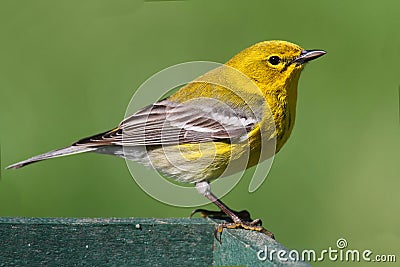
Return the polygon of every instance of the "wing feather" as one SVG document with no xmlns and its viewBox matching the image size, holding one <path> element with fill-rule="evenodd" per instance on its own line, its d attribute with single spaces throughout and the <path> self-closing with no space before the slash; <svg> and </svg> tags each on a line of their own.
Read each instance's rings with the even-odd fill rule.
<svg viewBox="0 0 400 267">
<path fill-rule="evenodd" d="M 110 131 L 78 141 L 76 145 L 118 145 L 127 146 L 172 144 L 195 143 L 214 141 L 227 141 L 233 138 L 238 138 L 243 136 L 253 129 L 257 121 L 255 116 L 251 114 L 241 114 L 231 107 L 207 102 L 207 100 L 197 101 L 191 101 L 179 104 L 166 99 L 146 107 L 138 111 L 124 120 L 118 127 Z"/>
</svg>

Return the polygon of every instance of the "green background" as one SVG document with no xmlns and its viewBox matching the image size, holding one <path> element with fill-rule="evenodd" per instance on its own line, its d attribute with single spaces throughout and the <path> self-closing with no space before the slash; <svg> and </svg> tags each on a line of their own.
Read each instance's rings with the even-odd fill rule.
<svg viewBox="0 0 400 267">
<path fill-rule="evenodd" d="M 260 217 L 281 243 L 290 248 L 320 250 L 335 247 L 337 238 L 346 238 L 350 249 L 370 249 L 376 254 L 396 254 L 399 262 L 400 226 L 399 132 L 400 1 L 148 1 L 1 1 L 0 5 L 1 174 L 0 187 L 0 216 L 65 217 L 186 217 L 192 209 L 169 206 L 154 200 L 136 185 L 122 159 L 102 155 L 88 154 L 52 160 L 18 170 L 3 170 L 8 165 L 34 155 L 67 145 L 80 138 L 113 128 L 121 121 L 132 94 L 147 78 L 169 66 L 187 61 L 204 60 L 224 62 L 241 50 L 259 41 L 273 39 L 289 40 L 307 49 L 325 49 L 329 54 L 307 66 L 300 80 L 296 124 L 290 140 L 277 156 L 266 181 L 256 193 L 247 193 L 249 180 L 244 179 L 222 200 L 235 209 L 249 209 L 254 217 Z M 335 264 L 327 261 L 320 266 Z"/>
</svg>

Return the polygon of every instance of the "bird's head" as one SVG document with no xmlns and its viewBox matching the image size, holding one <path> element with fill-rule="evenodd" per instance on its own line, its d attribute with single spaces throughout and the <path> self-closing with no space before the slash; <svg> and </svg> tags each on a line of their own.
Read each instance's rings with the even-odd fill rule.
<svg viewBox="0 0 400 267">
<path fill-rule="evenodd" d="M 265 41 L 256 44 L 242 51 L 236 55 L 229 61 L 225 64 L 237 69 L 253 80 L 261 87 L 260 89 L 270 91 L 268 90 L 288 89 L 293 86 L 297 86 L 298 79 L 301 71 L 304 67 L 304 64 L 325 54 L 326 52 L 322 50 L 305 50 L 297 45 L 284 41 Z"/>
</svg>

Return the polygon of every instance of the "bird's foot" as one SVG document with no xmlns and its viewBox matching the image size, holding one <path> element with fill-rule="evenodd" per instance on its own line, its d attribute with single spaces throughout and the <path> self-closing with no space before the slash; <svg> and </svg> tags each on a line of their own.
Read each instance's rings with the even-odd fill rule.
<svg viewBox="0 0 400 267">
<path fill-rule="evenodd" d="M 222 244 L 221 239 L 222 233 L 224 228 L 231 229 L 237 229 L 239 228 L 247 230 L 256 231 L 260 232 L 270 237 L 270 238 L 275 239 L 274 234 L 268 230 L 263 227 L 260 219 L 255 219 L 257 220 L 249 221 L 244 221 L 240 220 L 235 222 L 226 222 L 219 224 L 215 230 L 214 231 L 214 235 L 217 240 Z"/>
<path fill-rule="evenodd" d="M 250 213 L 246 209 L 238 212 L 232 211 L 237 217 L 235 221 L 225 213 L 222 211 L 213 211 L 202 209 L 196 209 L 191 213 L 190 217 L 199 212 L 202 217 L 207 217 L 213 219 L 218 219 L 227 221 L 218 225 L 214 231 L 214 235 L 217 241 L 221 243 L 221 236 L 224 228 L 231 229 L 235 229 L 239 228 L 247 230 L 257 231 L 263 233 L 268 236 L 275 240 L 274 234 L 262 226 L 262 221 L 259 219 L 254 219 L 256 220 L 251 219 Z"/>
</svg>

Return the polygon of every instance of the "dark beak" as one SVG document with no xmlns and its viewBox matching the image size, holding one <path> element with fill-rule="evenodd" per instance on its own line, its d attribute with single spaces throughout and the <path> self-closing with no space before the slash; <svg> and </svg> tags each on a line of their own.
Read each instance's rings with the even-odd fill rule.
<svg viewBox="0 0 400 267">
<path fill-rule="evenodd" d="M 322 50 L 302 50 L 300 55 L 289 63 L 289 65 L 295 63 L 299 65 L 304 64 L 308 62 L 324 55 L 325 53 L 326 55 L 326 51 Z"/>
</svg>

